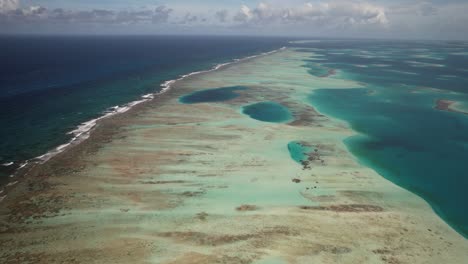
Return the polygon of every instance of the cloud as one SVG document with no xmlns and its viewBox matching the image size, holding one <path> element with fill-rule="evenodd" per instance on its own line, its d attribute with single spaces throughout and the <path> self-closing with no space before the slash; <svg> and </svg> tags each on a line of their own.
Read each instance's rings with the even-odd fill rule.
<svg viewBox="0 0 468 264">
<path fill-rule="evenodd" d="M 438 9 L 436 7 L 429 3 L 425 3 L 420 6 L 420 14 L 423 16 L 436 15 L 438 11 Z"/>
<path fill-rule="evenodd" d="M 198 17 L 196 15 L 192 15 L 189 11 L 182 19 L 180 22 L 180 24 L 191 24 L 198 21 Z"/>
<path fill-rule="evenodd" d="M 80 24 L 125 24 L 148 23 L 158 24 L 168 22 L 170 15 L 173 10 L 164 6 L 159 6 L 153 9 L 147 9 L 132 11 L 118 11 L 99 9 L 80 11 L 67 10 L 60 8 L 50 10 L 44 7 L 36 6 L 32 6 L 20 8 L 18 1 L 10 0 L 0 0 L 1 5 L 0 22 L 6 24 L 39 23 L 64 23 L 69 24 L 73 23 Z"/>
<path fill-rule="evenodd" d="M 255 17 L 260 20 L 266 21 L 271 20 L 275 20 L 277 15 L 278 15 L 275 9 L 271 6 L 265 3 L 262 2 L 258 4 L 258 5 L 252 12 Z"/>
<path fill-rule="evenodd" d="M 20 0 L 0 0 L 0 33 L 72 33 L 76 32 L 97 34 L 104 33 L 167 33 L 176 34 L 181 33 L 230 34 L 297 35 L 339 37 L 388 37 L 419 38 L 467 38 L 468 34 L 467 22 L 468 4 L 461 0 L 452 0 L 448 1 L 436 0 L 394 1 L 386 0 L 302 0 L 269 0 L 264 2 L 244 1 L 246 3 L 256 3 L 236 6 L 231 3 L 219 2 L 216 9 L 202 1 L 195 3 L 188 0 L 182 0 L 172 4 L 174 9 L 163 5 L 123 9 L 101 8 L 81 9 L 51 8 L 27 5 L 25 0 L 21 6 Z M 95 6 L 89 1 L 88 6 Z M 28 0 L 28 4 L 36 1 Z"/>
<path fill-rule="evenodd" d="M 436 15 L 438 12 L 438 8 L 433 4 L 429 2 L 423 1 L 418 2 L 409 4 L 401 4 L 392 6 L 388 9 L 390 14 L 401 15 L 407 15 L 412 16 L 416 15 L 421 16 L 427 16 Z"/>
<path fill-rule="evenodd" d="M 226 10 L 220 10 L 215 13 L 215 16 L 219 22 L 224 23 L 228 22 L 227 21 L 228 15 L 228 11 Z"/>
<path fill-rule="evenodd" d="M 19 0 L 0 0 L 0 13 L 2 13 L 18 9 L 19 7 Z"/>
<path fill-rule="evenodd" d="M 234 21 L 242 22 L 246 22 L 252 19 L 253 17 L 253 16 L 252 12 L 248 6 L 244 5 L 242 5 L 239 12 L 234 16 Z"/>
<path fill-rule="evenodd" d="M 249 24 L 257 24 L 284 23 L 288 24 L 299 23 L 307 23 L 312 24 L 325 22 L 338 25 L 339 24 L 356 25 L 363 24 L 367 25 L 371 24 L 376 25 L 387 25 L 389 22 L 387 17 L 385 7 L 365 2 L 343 1 L 323 1 L 321 2 L 307 3 L 301 6 L 291 7 L 277 7 L 261 2 L 254 8 L 250 8 L 246 5 L 242 5 L 239 11 L 234 17 L 234 21 Z"/>
<path fill-rule="evenodd" d="M 405 5 L 394 5 L 389 7 L 389 18 L 393 21 L 392 26 L 393 35 L 399 36 L 400 38 L 441 39 L 464 40 L 468 39 L 468 27 L 465 26 L 468 24 L 468 16 L 466 15 L 468 11 L 468 2 L 441 3 L 420 1 L 416 3 Z"/>
<path fill-rule="evenodd" d="M 155 23 L 167 22 L 169 18 L 171 12 L 173 12 L 173 9 L 168 8 L 165 6 L 158 6 L 155 10 L 153 15 L 152 16 L 152 22 Z"/>
</svg>

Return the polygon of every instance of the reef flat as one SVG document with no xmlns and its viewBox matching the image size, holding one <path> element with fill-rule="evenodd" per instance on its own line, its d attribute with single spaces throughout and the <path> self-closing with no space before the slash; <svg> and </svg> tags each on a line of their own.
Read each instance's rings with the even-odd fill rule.
<svg viewBox="0 0 468 264">
<path fill-rule="evenodd" d="M 132 111 L 101 122 L 89 140 L 35 168 L 17 184 L 0 205 L 0 257 L 4 263 L 410 263 L 463 263 L 468 257 L 468 242 L 438 217 L 424 200 L 388 181 L 372 170 L 359 164 L 347 150 L 342 140 L 356 133 L 345 124 L 318 113 L 309 102 L 308 97 L 315 89 L 360 89 L 362 84 L 340 78 L 340 71 L 326 76 L 309 74 L 304 66 L 305 53 L 298 50 L 288 49 L 225 67 L 210 73 L 194 75 L 177 82 L 171 90 Z M 287 110 L 292 118 L 258 120 L 243 112 L 244 107 L 271 101 Z M 180 100 L 201 91 L 228 87 L 230 94 L 223 100 L 212 100 L 210 96 L 184 104 Z"/>
</svg>

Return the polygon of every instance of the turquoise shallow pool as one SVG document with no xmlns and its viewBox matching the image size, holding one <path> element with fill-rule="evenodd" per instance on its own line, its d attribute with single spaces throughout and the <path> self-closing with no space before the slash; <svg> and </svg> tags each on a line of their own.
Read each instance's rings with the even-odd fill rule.
<svg viewBox="0 0 468 264">
<path fill-rule="evenodd" d="M 288 108 L 278 103 L 274 102 L 262 102 L 253 104 L 244 106 L 242 112 L 247 115 L 254 119 L 265 122 L 282 123 L 292 120 L 292 115 Z"/>
<path fill-rule="evenodd" d="M 308 155 L 307 154 L 315 150 L 311 147 L 305 145 L 298 141 L 293 141 L 289 143 L 288 143 L 287 147 L 291 158 L 298 163 L 300 163 L 308 159 Z"/>
</svg>

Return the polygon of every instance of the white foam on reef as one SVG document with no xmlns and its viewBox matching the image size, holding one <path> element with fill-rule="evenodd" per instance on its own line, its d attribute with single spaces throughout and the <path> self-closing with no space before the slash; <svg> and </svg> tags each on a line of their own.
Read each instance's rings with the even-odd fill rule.
<svg viewBox="0 0 468 264">
<path fill-rule="evenodd" d="M 302 44 L 315 43 L 319 43 L 323 41 L 319 40 L 296 40 L 294 41 L 290 41 L 287 43 L 292 44 Z"/>
<path fill-rule="evenodd" d="M 376 58 L 380 58 L 381 56 L 372 55 L 368 54 L 357 54 L 353 55 L 350 56 L 352 56 L 362 58 L 371 59 Z"/>
<path fill-rule="evenodd" d="M 404 71 L 389 69 L 388 69 L 384 71 L 390 72 L 402 74 L 411 75 L 418 75 L 418 73 Z"/>
<path fill-rule="evenodd" d="M 13 181 L 15 182 L 11 182 L 6 185 L 7 187 L 12 186 L 18 183 L 18 181 Z"/>
<path fill-rule="evenodd" d="M 371 66 L 378 67 L 389 67 L 392 65 L 386 64 L 371 64 Z"/>
<path fill-rule="evenodd" d="M 25 162 L 21 165 L 20 165 L 18 169 L 24 168 L 28 163 L 27 161 Z"/>
<path fill-rule="evenodd" d="M 9 162 L 1 164 L 1 166 L 8 167 L 14 164 L 14 162 Z"/>
<path fill-rule="evenodd" d="M 225 66 L 251 59 L 261 56 L 269 55 L 277 52 L 286 49 L 286 47 L 282 47 L 282 48 L 268 52 L 263 53 L 246 57 L 239 59 L 234 59 L 233 61 L 225 63 L 218 64 L 212 68 L 208 70 L 200 71 L 193 72 L 185 75 L 182 75 L 180 78 L 167 81 L 162 84 L 161 85 L 162 88 L 160 92 L 156 93 L 155 95 L 161 94 L 165 92 L 171 88 L 173 84 L 188 77 L 199 74 L 215 71 Z"/>
<path fill-rule="evenodd" d="M 445 65 L 441 64 L 428 63 L 415 61 L 405 61 L 409 64 L 414 67 L 445 67 Z"/>
<path fill-rule="evenodd" d="M 363 68 L 367 68 L 370 66 L 367 65 L 355 64 L 351 65 L 356 67 Z"/>
<path fill-rule="evenodd" d="M 209 70 L 192 72 L 188 74 L 182 75 L 176 79 L 166 81 L 161 84 L 161 89 L 159 92 L 147 94 L 140 97 L 140 99 L 131 102 L 122 106 L 114 106 L 105 111 L 102 116 L 88 121 L 81 124 L 75 129 L 67 133 L 68 134 L 73 136 L 68 142 L 57 147 L 44 154 L 32 159 L 33 162 L 43 163 L 67 149 L 68 147 L 76 145 L 89 138 L 91 132 L 100 120 L 119 114 L 126 112 L 135 106 L 153 99 L 158 95 L 162 94 L 169 90 L 176 82 L 191 76 L 204 73 L 215 71 L 225 66 L 250 59 L 275 53 L 282 50 L 286 49 L 286 47 L 282 47 L 282 48 L 252 56 L 245 57 L 241 59 L 235 59 L 230 62 L 218 64 Z M 29 162 L 27 161 L 21 165 L 18 169 L 25 167 Z"/>
<path fill-rule="evenodd" d="M 438 60 L 443 60 L 445 59 L 441 57 L 437 57 L 437 55 L 429 54 L 414 54 L 416 55 L 411 55 L 410 57 L 419 59 L 423 59 Z"/>
<path fill-rule="evenodd" d="M 449 53 L 450 55 L 463 56 L 468 56 L 468 52 L 452 52 L 454 53 Z"/>
<path fill-rule="evenodd" d="M 105 111 L 103 115 L 97 118 L 88 121 L 81 124 L 75 129 L 66 134 L 73 135 L 73 137 L 67 143 L 63 144 L 48 152 L 42 155 L 35 158 L 34 160 L 40 161 L 41 163 L 47 161 L 52 157 L 63 151 L 68 147 L 80 143 L 88 138 L 92 129 L 95 127 L 98 121 L 112 116 L 126 112 L 136 105 L 137 105 L 150 100 L 154 98 L 154 94 L 147 94 L 142 96 L 140 100 L 134 101 L 122 106 L 114 106 Z"/>
</svg>

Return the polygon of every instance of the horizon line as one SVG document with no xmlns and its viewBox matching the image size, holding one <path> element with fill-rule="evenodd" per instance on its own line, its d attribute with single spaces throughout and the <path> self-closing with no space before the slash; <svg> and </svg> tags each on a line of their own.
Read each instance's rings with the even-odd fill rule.
<svg viewBox="0 0 468 264">
<path fill-rule="evenodd" d="M 121 34 L 104 33 L 100 34 L 88 33 L 79 33 L 75 34 L 71 33 L 0 33 L 0 37 L 225 37 L 234 38 L 238 37 L 245 38 L 272 38 L 281 39 L 304 40 L 362 40 L 381 41 L 385 40 L 400 41 L 432 41 L 436 42 L 443 41 L 447 41 L 468 42 L 468 39 L 447 39 L 439 38 L 441 39 L 429 38 L 401 38 L 379 37 L 342 37 L 320 36 L 305 36 L 297 35 L 293 36 L 279 35 L 261 35 L 239 34 L 168 34 L 152 33 L 148 34 L 144 33 L 140 34 L 125 33 Z"/>
</svg>

